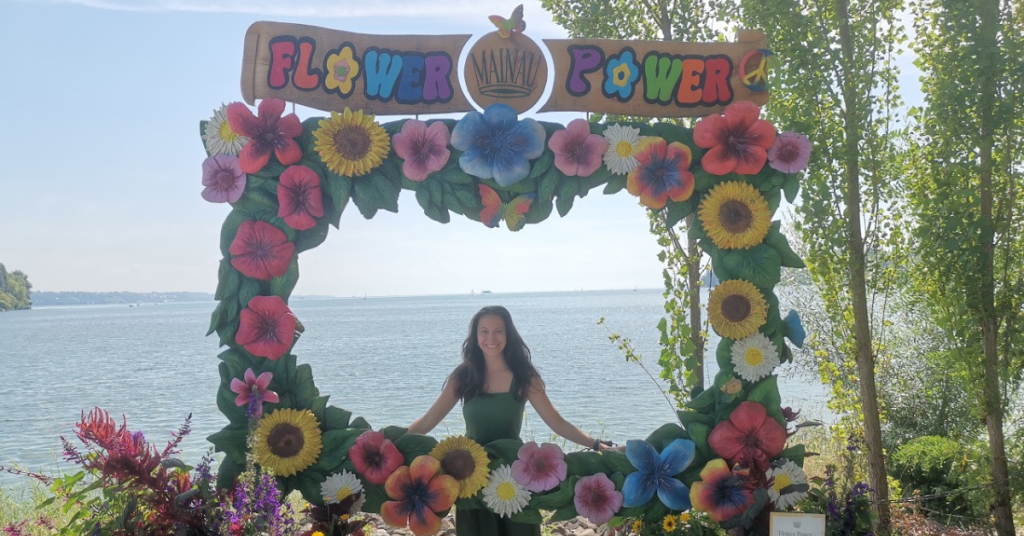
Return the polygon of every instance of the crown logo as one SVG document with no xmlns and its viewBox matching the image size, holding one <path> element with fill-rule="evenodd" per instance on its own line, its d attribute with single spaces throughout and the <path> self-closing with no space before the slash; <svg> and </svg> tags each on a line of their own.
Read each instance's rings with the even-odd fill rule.
<svg viewBox="0 0 1024 536">
<path fill-rule="evenodd" d="M 800 528 L 802 523 L 801 521 L 795 521 L 794 520 L 793 525 L 795 528 Z"/>
<path fill-rule="evenodd" d="M 474 51 L 469 57 L 479 89 L 479 93 L 486 96 L 505 99 L 523 97 L 531 95 L 537 86 L 537 77 L 545 59 L 532 51 L 519 49 L 512 46 Z"/>
</svg>

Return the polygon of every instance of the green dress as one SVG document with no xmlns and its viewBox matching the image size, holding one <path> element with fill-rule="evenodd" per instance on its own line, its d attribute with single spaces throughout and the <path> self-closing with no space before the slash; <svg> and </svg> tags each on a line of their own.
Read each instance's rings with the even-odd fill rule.
<svg viewBox="0 0 1024 536">
<path fill-rule="evenodd" d="M 467 436 L 480 444 L 484 444 L 501 439 L 519 439 L 525 408 L 525 400 L 519 401 L 515 398 L 516 386 L 514 380 L 508 392 L 480 394 L 463 403 L 463 415 L 465 420 Z M 469 510 L 456 510 L 456 535 L 461 536 L 541 536 L 540 525 L 513 522 L 508 518 L 503 518 L 487 509 L 471 509 Z"/>
</svg>

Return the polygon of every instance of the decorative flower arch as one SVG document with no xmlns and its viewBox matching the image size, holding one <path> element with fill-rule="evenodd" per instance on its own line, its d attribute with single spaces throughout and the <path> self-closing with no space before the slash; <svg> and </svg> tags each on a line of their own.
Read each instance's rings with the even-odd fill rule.
<svg viewBox="0 0 1024 536">
<path fill-rule="evenodd" d="M 789 408 L 783 410 L 774 367 L 793 358 L 785 339 L 800 347 L 805 336 L 795 311 L 783 319 L 774 290 L 783 267 L 803 268 L 772 216 L 783 198 L 794 201 L 811 147 L 805 136 L 776 132 L 754 104 L 740 100 L 688 129 L 673 123 L 590 123 L 577 119 L 567 126 L 519 118 L 508 106 L 497 104 L 457 120 L 375 122 L 375 117 L 353 110 L 301 121 L 278 99 L 261 101 L 257 116 L 241 102 L 223 107 L 200 126 L 209 157 L 203 166 L 204 199 L 233 206 L 222 228 L 216 307 L 208 334 L 217 333 L 222 347 L 217 404 L 230 423 L 208 439 L 224 456 L 217 485 L 228 488 L 245 466 L 250 431 L 255 437 L 253 453 L 263 469 L 274 473 L 283 492 L 299 490 L 310 503 L 338 502 L 359 494 L 356 507 L 382 514 L 389 524 L 411 527 L 416 535 L 437 532 L 436 519 L 450 508 L 487 508 L 521 522 L 559 521 L 583 514 L 596 522 L 622 523 L 631 517 L 660 528 L 667 515 L 695 508 L 728 528 L 752 525 L 770 509 L 791 506 L 807 490 L 802 445 L 786 446 Z M 720 284 L 711 291 L 708 316 L 722 340 L 716 353 L 720 372 L 707 390 L 695 393 L 676 421 L 660 427 L 643 440 L 628 441 L 626 452 L 563 452 L 555 445 L 502 440 L 480 446 L 464 436 L 439 441 L 392 426 L 374 431 L 366 420 L 334 405 L 316 388 L 310 364 L 299 364 L 291 349 L 304 329 L 287 305 L 299 276 L 298 255 L 321 244 L 350 201 L 369 220 L 381 209 L 396 212 L 400 190 L 412 190 L 427 217 L 446 224 L 453 213 L 514 231 L 543 221 L 555 210 L 564 217 L 578 199 L 599 186 L 608 195 L 625 189 L 650 209 L 665 211 L 670 226 L 695 213 L 689 233 L 710 257 Z M 424 502 L 422 489 L 437 492 Z"/>
</svg>

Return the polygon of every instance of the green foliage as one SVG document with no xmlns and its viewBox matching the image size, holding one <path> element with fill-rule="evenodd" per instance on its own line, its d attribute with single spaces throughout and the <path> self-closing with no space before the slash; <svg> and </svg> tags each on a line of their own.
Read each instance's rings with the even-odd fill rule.
<svg viewBox="0 0 1024 536">
<path fill-rule="evenodd" d="M 990 490 L 978 489 L 956 493 L 958 489 L 970 487 L 984 479 L 987 465 L 977 463 L 985 458 L 984 448 L 979 452 L 974 448 L 944 437 L 926 436 L 913 439 L 899 447 L 892 456 L 890 474 L 899 481 L 905 497 L 911 497 L 918 494 L 925 497 L 920 504 L 931 516 L 943 521 L 953 516 L 984 519 L 987 515 L 987 504 L 991 497 Z M 931 495 L 941 495 L 934 498 L 926 498 Z"/>
<path fill-rule="evenodd" d="M 32 284 L 28 280 L 27 275 L 18 270 L 12 272 L 8 272 L 5 266 L 0 262 L 0 311 L 31 309 L 32 304 L 31 297 Z"/>
</svg>

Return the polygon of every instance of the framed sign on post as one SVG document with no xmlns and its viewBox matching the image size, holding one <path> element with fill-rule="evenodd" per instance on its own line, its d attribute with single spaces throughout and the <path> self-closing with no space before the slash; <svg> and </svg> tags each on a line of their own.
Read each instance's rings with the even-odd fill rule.
<svg viewBox="0 0 1024 536">
<path fill-rule="evenodd" d="M 788 513 L 786 512 L 771 512 L 769 536 L 824 536 L 826 519 L 825 514 Z"/>
</svg>

